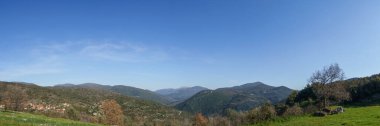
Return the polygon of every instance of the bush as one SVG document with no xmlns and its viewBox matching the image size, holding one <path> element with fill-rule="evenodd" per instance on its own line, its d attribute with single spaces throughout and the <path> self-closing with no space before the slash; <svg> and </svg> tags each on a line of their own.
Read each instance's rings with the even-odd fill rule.
<svg viewBox="0 0 380 126">
<path fill-rule="evenodd" d="M 245 121 L 246 113 L 244 112 L 237 112 L 237 111 L 232 109 L 228 109 L 227 111 L 227 115 L 230 121 L 231 121 L 231 125 L 237 126 L 239 125 L 243 125 L 241 124 L 245 123 L 246 119 Z"/>
<path fill-rule="evenodd" d="M 282 116 L 289 107 L 288 105 L 284 104 L 277 104 L 276 106 L 275 104 L 275 109 L 278 116 Z"/>
<path fill-rule="evenodd" d="M 283 114 L 283 116 L 296 116 L 304 114 L 303 113 L 303 112 L 302 108 L 297 105 L 293 105 L 295 106 L 290 107 L 287 109 L 286 110 Z"/>
<path fill-rule="evenodd" d="M 272 119 L 276 117 L 276 112 L 274 107 L 270 104 L 266 104 L 258 108 L 256 108 L 250 111 L 247 116 L 249 123 L 257 123 L 263 121 Z"/>
<path fill-rule="evenodd" d="M 78 112 L 73 108 L 69 108 L 66 112 L 67 118 L 73 120 L 79 120 L 78 114 L 80 113 Z"/>
</svg>

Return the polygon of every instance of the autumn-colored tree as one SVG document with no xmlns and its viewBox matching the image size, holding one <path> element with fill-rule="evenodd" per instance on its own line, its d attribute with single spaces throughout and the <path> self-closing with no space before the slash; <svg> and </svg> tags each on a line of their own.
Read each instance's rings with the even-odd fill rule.
<svg viewBox="0 0 380 126">
<path fill-rule="evenodd" d="M 344 73 L 342 69 L 340 68 L 338 64 L 333 64 L 328 67 L 324 67 L 324 69 L 316 71 L 311 77 L 309 80 L 310 83 L 313 91 L 317 98 L 317 99 L 323 103 L 321 107 L 324 108 L 329 106 L 329 100 L 332 99 L 339 100 L 337 101 L 349 99 L 349 94 L 346 90 L 342 84 L 336 83 L 344 79 Z"/>
<path fill-rule="evenodd" d="M 104 115 L 104 123 L 110 125 L 119 125 L 119 126 L 124 124 L 124 117 L 123 112 L 120 105 L 114 100 L 105 100 L 101 102 L 101 110 Z"/>
<path fill-rule="evenodd" d="M 207 126 L 208 120 L 206 117 L 204 117 L 201 113 L 197 113 L 195 116 L 195 126 Z"/>
</svg>

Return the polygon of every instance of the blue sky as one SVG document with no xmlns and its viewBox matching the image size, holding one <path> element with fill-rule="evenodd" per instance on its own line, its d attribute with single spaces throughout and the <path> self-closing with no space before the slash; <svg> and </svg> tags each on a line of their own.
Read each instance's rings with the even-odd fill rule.
<svg viewBox="0 0 380 126">
<path fill-rule="evenodd" d="M 92 82 L 113 85 L 119 84 L 154 90 L 162 88 L 172 88 L 198 85 L 210 88 L 214 88 L 239 85 L 250 82 L 260 81 L 275 86 L 283 85 L 295 89 L 300 89 L 304 87 L 310 75 L 316 70 L 333 63 L 338 63 L 346 73 L 347 78 L 367 76 L 380 72 L 380 1 L 372 0 L 357 1 L 353 0 L 316 1 L 306 0 L 279 1 L 265 0 L 208 0 L 125 0 L 121 1 L 87 0 L 66 1 L 62 0 L 32 0 L 19 1 L 13 0 L 0 0 L 0 80 L 7 81 L 22 81 L 36 83 L 44 86 L 65 83 L 79 83 Z"/>
</svg>

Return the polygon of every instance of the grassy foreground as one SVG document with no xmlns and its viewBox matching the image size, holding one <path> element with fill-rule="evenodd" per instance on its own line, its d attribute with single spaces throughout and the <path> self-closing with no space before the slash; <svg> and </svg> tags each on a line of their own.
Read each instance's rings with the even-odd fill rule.
<svg viewBox="0 0 380 126">
<path fill-rule="evenodd" d="M 288 119 L 270 121 L 258 124 L 256 125 L 263 126 L 376 126 L 380 125 L 380 106 L 358 106 L 356 107 L 347 107 L 345 108 L 345 112 L 337 115 L 329 115 L 325 117 L 301 116 L 299 117 L 292 117 Z"/>
<path fill-rule="evenodd" d="M 0 126 L 100 126 L 96 124 L 94 124 L 81 122 L 64 119 L 58 118 L 52 118 L 40 115 L 35 115 L 27 113 L 17 112 L 1 112 L 0 110 Z"/>
</svg>

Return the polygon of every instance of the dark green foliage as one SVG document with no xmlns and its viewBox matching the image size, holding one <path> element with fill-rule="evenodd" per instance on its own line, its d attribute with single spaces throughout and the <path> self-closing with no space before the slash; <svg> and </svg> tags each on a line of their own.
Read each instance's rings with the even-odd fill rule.
<svg viewBox="0 0 380 126">
<path fill-rule="evenodd" d="M 276 104 L 275 107 L 276 112 L 278 116 L 282 116 L 289 107 L 289 106 L 283 103 L 278 103 L 280 104 Z"/>
<path fill-rule="evenodd" d="M 292 91 L 292 92 L 288 97 L 286 100 L 286 104 L 290 106 L 293 106 L 295 104 L 295 100 L 297 96 L 297 91 Z"/>
<path fill-rule="evenodd" d="M 313 91 L 311 86 L 309 85 L 306 86 L 306 87 L 298 92 L 295 98 L 295 102 L 309 101 L 310 99 L 315 100 L 316 98 L 316 97 Z"/>
<path fill-rule="evenodd" d="M 380 99 L 377 95 L 379 95 L 380 93 L 380 74 L 378 74 L 370 77 L 364 78 L 360 78 L 352 79 L 350 83 L 349 81 L 348 84 L 350 84 L 350 89 L 353 102 L 354 101 L 358 101 L 368 99 L 366 100 L 375 99 Z"/>
</svg>

